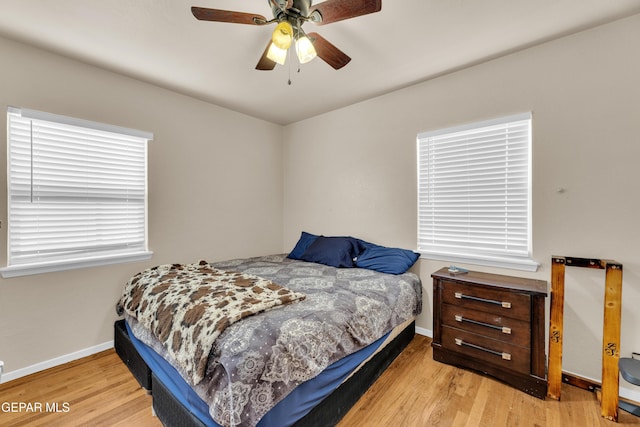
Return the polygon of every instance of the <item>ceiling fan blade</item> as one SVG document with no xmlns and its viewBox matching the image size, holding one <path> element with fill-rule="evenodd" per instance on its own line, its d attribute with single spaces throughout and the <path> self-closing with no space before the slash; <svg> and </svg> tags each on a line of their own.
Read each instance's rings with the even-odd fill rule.
<svg viewBox="0 0 640 427">
<path fill-rule="evenodd" d="M 191 10 L 196 19 L 206 21 L 210 21 L 256 25 L 261 25 L 266 22 L 266 18 L 262 15 L 240 12 L 222 10 L 197 7 L 193 6 Z"/>
<path fill-rule="evenodd" d="M 313 21 L 320 25 L 327 24 L 364 15 L 374 13 L 380 11 L 382 6 L 382 0 L 353 0 L 349 1 L 337 0 L 328 0 L 313 6 L 313 10 L 319 11 L 322 16 L 322 20 L 319 22 Z"/>
<path fill-rule="evenodd" d="M 332 67 L 337 70 L 345 66 L 350 62 L 351 58 L 328 41 L 317 33 L 308 33 L 307 35 L 312 42 L 316 51 L 318 57 L 319 57 Z"/>
<path fill-rule="evenodd" d="M 256 70 L 262 70 L 267 71 L 272 70 L 276 67 L 276 62 L 273 61 L 267 57 L 267 55 L 269 48 L 271 44 L 271 40 L 269 40 L 269 42 L 266 47 L 263 54 L 258 62 L 256 66 Z"/>
</svg>

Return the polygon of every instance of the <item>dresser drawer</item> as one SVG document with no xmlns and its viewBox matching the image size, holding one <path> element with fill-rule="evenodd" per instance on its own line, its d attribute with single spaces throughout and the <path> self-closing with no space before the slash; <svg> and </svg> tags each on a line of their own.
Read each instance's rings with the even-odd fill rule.
<svg viewBox="0 0 640 427">
<path fill-rule="evenodd" d="M 522 347 L 530 347 L 531 343 L 531 329 L 530 322 L 505 317 L 492 313 L 471 309 L 471 308 L 448 304 L 443 304 L 442 309 L 442 324 L 445 325 L 516 345 Z"/>
<path fill-rule="evenodd" d="M 462 330 L 443 325 L 442 330 L 442 340 L 441 344 L 444 349 L 460 353 L 464 355 L 478 360 L 482 360 L 497 366 L 526 374 L 530 372 L 531 366 L 531 358 L 530 349 L 503 342 Z"/>
<path fill-rule="evenodd" d="M 531 316 L 531 297 L 527 294 L 507 291 L 495 288 L 476 286 L 445 280 L 442 283 L 442 302 L 454 305 L 463 308 L 468 308 L 491 313 L 497 315 L 530 322 Z"/>
</svg>

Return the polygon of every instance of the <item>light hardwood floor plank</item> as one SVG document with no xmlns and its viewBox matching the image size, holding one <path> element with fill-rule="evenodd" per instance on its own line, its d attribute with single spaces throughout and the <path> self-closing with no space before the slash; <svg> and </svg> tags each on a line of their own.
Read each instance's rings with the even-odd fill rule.
<svg viewBox="0 0 640 427">
<path fill-rule="evenodd" d="M 428 426 L 445 427 L 509 426 L 554 427 L 580 426 L 587 427 L 640 426 L 640 419 L 621 410 L 618 424 L 600 417 L 600 408 L 595 394 L 566 384 L 562 384 L 561 401 L 537 399 L 490 378 L 433 361 L 429 338 L 417 336 L 341 421 L 337 427 L 385 426 L 416 427 Z M 151 414 L 151 397 L 139 385 L 112 349 L 95 355 L 0 385 L 0 402 L 4 405 L 0 414 L 0 425 L 4 427 L 33 426 L 121 426 L 159 427 L 162 423 Z M 6 412 L 6 404 L 21 403 L 42 404 L 42 411 Z M 52 410 L 57 402 L 59 412 L 46 412 L 46 403 Z"/>
<path fill-rule="evenodd" d="M 141 388 L 117 355 L 113 349 L 104 352 L 0 385 L 0 400 L 3 405 L 14 403 L 31 403 L 34 411 L 24 410 L 18 412 L 6 411 L 4 407 L 0 413 L 0 426 L 110 426 L 115 425 L 158 426 L 162 424 L 151 414 L 151 397 Z M 47 411 L 56 409 L 56 403 L 58 412 Z"/>
</svg>

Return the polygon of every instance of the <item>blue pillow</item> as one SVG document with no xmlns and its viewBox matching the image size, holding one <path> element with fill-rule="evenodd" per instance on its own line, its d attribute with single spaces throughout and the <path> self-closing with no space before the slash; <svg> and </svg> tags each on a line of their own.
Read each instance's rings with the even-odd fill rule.
<svg viewBox="0 0 640 427">
<path fill-rule="evenodd" d="M 363 242 L 365 249 L 357 258 L 356 263 L 356 267 L 369 269 L 385 273 L 396 274 L 400 274 L 404 273 L 416 262 L 420 255 L 412 251 L 398 248 L 390 248 L 377 245 L 366 242 Z"/>
<path fill-rule="evenodd" d="M 335 267 L 354 267 L 354 258 L 358 257 L 364 248 L 359 240 L 351 237 L 330 237 L 318 236 L 305 251 L 300 258 L 302 261 L 314 262 Z"/>
<path fill-rule="evenodd" d="M 318 236 L 303 231 L 297 243 L 294 248 L 287 257 L 293 259 L 297 259 L 299 260 L 302 255 L 305 251 L 318 237 Z"/>
</svg>

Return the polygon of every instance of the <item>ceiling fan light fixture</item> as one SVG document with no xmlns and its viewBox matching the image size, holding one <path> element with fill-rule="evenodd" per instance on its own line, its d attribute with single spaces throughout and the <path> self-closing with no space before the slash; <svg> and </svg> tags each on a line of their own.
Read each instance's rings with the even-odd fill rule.
<svg viewBox="0 0 640 427">
<path fill-rule="evenodd" d="M 293 28 L 291 24 L 287 21 L 280 21 L 277 25 L 272 35 L 272 41 L 274 45 L 281 49 L 285 50 L 289 49 L 292 43 L 293 39 Z"/>
<path fill-rule="evenodd" d="M 300 63 L 304 64 L 310 61 L 316 57 L 317 53 L 310 39 L 306 35 L 298 38 L 296 42 L 296 49 L 298 58 Z"/>
<path fill-rule="evenodd" d="M 275 62 L 283 66 L 286 60 L 287 49 L 283 49 L 279 47 L 274 43 L 272 42 L 268 50 L 267 54 L 267 58 L 274 62 Z"/>
</svg>

